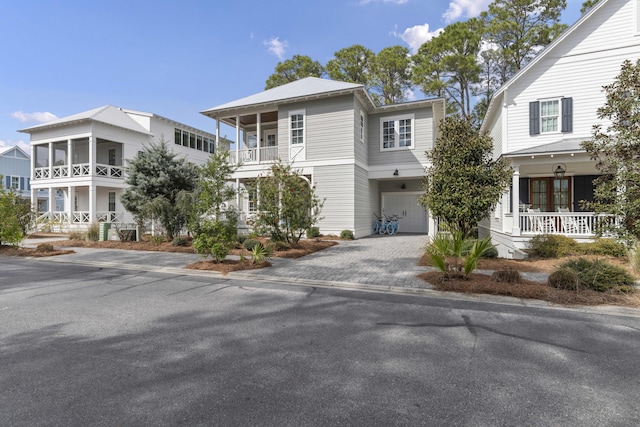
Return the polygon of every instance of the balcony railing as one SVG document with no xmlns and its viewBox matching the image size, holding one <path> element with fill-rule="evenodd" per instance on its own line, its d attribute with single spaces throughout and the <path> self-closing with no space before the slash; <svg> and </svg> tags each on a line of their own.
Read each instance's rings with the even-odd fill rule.
<svg viewBox="0 0 640 427">
<path fill-rule="evenodd" d="M 96 164 L 95 172 L 95 176 L 106 177 L 124 179 L 124 166 L 117 166 L 100 164 Z M 91 176 L 91 167 L 89 163 L 82 163 L 80 164 L 73 164 L 71 168 L 71 173 L 73 177 L 82 177 Z M 57 179 L 69 177 L 69 165 L 63 165 L 61 166 L 54 166 L 52 169 L 52 178 Z M 36 180 L 41 179 L 50 179 L 50 169 L 47 167 L 34 168 L 34 177 Z"/>
<path fill-rule="evenodd" d="M 601 214 L 596 215 L 594 212 L 563 212 L 559 213 L 551 212 L 519 212 L 521 234 L 561 234 L 571 236 L 593 236 L 599 230 L 611 225 L 618 225 L 618 218 L 613 215 Z"/>
<path fill-rule="evenodd" d="M 229 151 L 229 162 L 233 164 L 238 163 L 270 163 L 276 161 L 278 154 L 278 146 L 273 146 L 271 147 L 256 148 L 250 149 L 245 149 L 237 151 Z M 258 149 L 260 155 L 258 161 Z"/>
<path fill-rule="evenodd" d="M 124 212 L 106 211 L 102 211 L 96 212 L 94 221 L 91 217 L 90 212 L 86 211 L 73 211 L 71 214 L 71 224 L 89 224 L 94 222 L 123 223 Z M 65 211 L 56 211 L 52 212 L 44 212 L 36 218 L 36 224 L 42 224 L 47 222 L 59 224 L 69 224 L 69 213 Z"/>
</svg>

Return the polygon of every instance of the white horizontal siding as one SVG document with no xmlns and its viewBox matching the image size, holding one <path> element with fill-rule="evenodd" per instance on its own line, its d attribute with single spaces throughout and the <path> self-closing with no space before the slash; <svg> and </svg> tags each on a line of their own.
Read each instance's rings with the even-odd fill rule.
<svg viewBox="0 0 640 427">
<path fill-rule="evenodd" d="M 374 210 L 371 209 L 370 182 L 371 182 L 368 178 L 368 172 L 360 167 L 356 166 L 354 172 L 355 183 L 354 192 L 354 203 L 355 221 L 354 228 L 355 236 L 358 238 L 369 235 L 373 219 L 373 214 Z"/>
</svg>

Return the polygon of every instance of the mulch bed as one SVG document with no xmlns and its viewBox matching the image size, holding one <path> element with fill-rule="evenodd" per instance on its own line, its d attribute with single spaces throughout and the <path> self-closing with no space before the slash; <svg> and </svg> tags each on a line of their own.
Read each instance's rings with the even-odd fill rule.
<svg viewBox="0 0 640 427">
<path fill-rule="evenodd" d="M 259 269 L 272 266 L 268 261 L 261 264 L 253 264 L 249 261 L 241 261 L 224 259 L 219 263 L 212 260 L 205 260 L 192 263 L 185 267 L 188 269 L 201 270 L 216 271 L 221 273 L 224 275 L 234 271 L 241 271 Z"/>
<path fill-rule="evenodd" d="M 26 248 L 13 246 L 0 246 L 0 255 L 7 256 L 35 257 L 45 257 L 75 253 L 73 250 L 62 250 L 58 249 L 50 250 L 46 250 L 30 248 Z"/>
</svg>

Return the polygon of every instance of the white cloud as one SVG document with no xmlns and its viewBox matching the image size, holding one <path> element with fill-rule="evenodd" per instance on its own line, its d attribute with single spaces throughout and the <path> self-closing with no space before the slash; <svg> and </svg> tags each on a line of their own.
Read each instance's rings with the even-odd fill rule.
<svg viewBox="0 0 640 427">
<path fill-rule="evenodd" d="M 417 99 L 416 96 L 415 92 L 412 89 L 408 88 L 404 90 L 404 99 L 408 101 L 414 101 Z"/>
<path fill-rule="evenodd" d="M 11 116 L 16 119 L 23 123 L 34 122 L 42 123 L 53 120 L 58 118 L 57 116 L 49 112 L 40 112 L 26 113 L 21 111 L 18 111 L 11 113 Z"/>
<path fill-rule="evenodd" d="M 285 51 L 288 46 L 288 42 L 286 40 L 280 41 L 278 36 L 270 39 L 263 42 L 268 48 L 267 50 L 272 54 L 279 58 L 281 61 L 284 57 Z"/>
<path fill-rule="evenodd" d="M 449 7 L 443 15 L 445 22 L 450 23 L 455 21 L 460 18 L 469 18 L 478 16 L 483 11 L 487 9 L 492 0 L 450 0 Z"/>
<path fill-rule="evenodd" d="M 434 31 L 429 31 L 429 24 L 426 23 L 422 25 L 418 25 L 405 29 L 403 33 L 393 32 L 393 35 L 402 39 L 409 46 L 411 51 L 413 54 L 417 53 L 421 45 L 426 42 L 437 36 L 444 29 L 440 28 Z"/>
<path fill-rule="evenodd" d="M 26 143 L 23 141 L 6 141 L 0 140 L 0 148 L 5 147 L 19 146 L 22 149 L 27 153 L 30 154 L 31 150 L 30 145 Z"/>
</svg>

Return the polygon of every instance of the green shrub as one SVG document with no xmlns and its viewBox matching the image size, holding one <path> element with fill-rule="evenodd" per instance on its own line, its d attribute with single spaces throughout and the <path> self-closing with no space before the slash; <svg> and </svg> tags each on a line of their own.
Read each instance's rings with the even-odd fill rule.
<svg viewBox="0 0 640 427">
<path fill-rule="evenodd" d="M 243 244 L 248 237 L 246 234 L 239 234 L 237 237 L 236 241 L 241 245 Z"/>
<path fill-rule="evenodd" d="M 275 242 L 271 242 L 275 251 L 286 251 L 290 249 L 291 247 L 292 246 L 288 243 L 283 241 L 273 241 Z"/>
<path fill-rule="evenodd" d="M 261 243 L 257 242 L 255 246 L 253 247 L 252 252 L 252 263 L 255 264 L 260 265 L 269 260 L 272 254 L 273 250 L 273 245 L 269 244 L 265 246 Z"/>
<path fill-rule="evenodd" d="M 243 245 L 245 249 L 249 251 L 253 251 L 254 247 L 261 242 L 251 238 L 248 238 L 244 240 Z"/>
<path fill-rule="evenodd" d="M 537 235 L 532 238 L 529 243 L 529 250 L 531 254 L 543 258 L 556 258 L 568 255 L 578 253 L 578 243 L 573 239 L 569 237 L 560 235 L 545 235 Z"/>
<path fill-rule="evenodd" d="M 490 258 L 494 259 L 498 257 L 498 250 L 494 247 L 496 246 L 492 246 L 487 249 L 484 252 L 481 256 L 481 258 Z"/>
<path fill-rule="evenodd" d="M 354 239 L 354 235 L 352 231 L 350 230 L 342 230 L 340 234 L 340 238 L 345 239 L 353 240 Z"/>
<path fill-rule="evenodd" d="M 633 245 L 628 249 L 627 256 L 630 265 L 632 270 L 636 275 L 640 274 L 640 243 L 635 241 Z"/>
<path fill-rule="evenodd" d="M 307 238 L 314 238 L 319 236 L 320 234 L 320 232 L 319 227 L 315 227 L 315 226 L 309 228 L 306 233 Z"/>
<path fill-rule="evenodd" d="M 559 289 L 568 290 L 578 290 L 580 285 L 580 280 L 578 276 L 575 271 L 569 268 L 561 268 L 549 274 L 548 280 L 548 284 L 552 287 Z"/>
<path fill-rule="evenodd" d="M 491 279 L 497 282 L 510 283 L 522 283 L 522 278 L 518 270 L 511 268 L 504 270 L 497 270 L 492 274 Z"/>
<path fill-rule="evenodd" d="M 584 288 L 602 292 L 620 287 L 629 287 L 634 285 L 634 279 L 627 271 L 620 267 L 612 265 L 602 260 L 588 260 L 584 258 L 567 261 L 560 266 L 561 269 L 570 269 L 575 272 L 578 277 L 581 287 Z"/>
<path fill-rule="evenodd" d="M 152 237 L 151 235 L 150 241 L 153 243 L 159 244 L 164 242 L 164 236 L 160 235 L 153 235 Z"/>
<path fill-rule="evenodd" d="M 89 226 L 86 233 L 86 239 L 89 241 L 98 241 L 100 236 L 99 235 L 100 229 L 99 224 L 95 223 L 93 223 L 89 225 Z"/>
<path fill-rule="evenodd" d="M 85 233 L 84 233 L 77 231 L 73 231 L 69 233 L 69 240 L 85 240 L 86 236 Z"/>
<path fill-rule="evenodd" d="M 187 242 L 188 243 L 186 238 L 178 236 L 179 237 L 175 237 L 172 242 L 172 246 L 178 246 L 182 247 L 187 246 Z"/>
<path fill-rule="evenodd" d="M 36 250 L 40 252 L 50 252 L 54 251 L 54 247 L 52 244 L 48 243 L 41 243 L 37 245 Z"/>
<path fill-rule="evenodd" d="M 212 256 L 216 262 L 220 262 L 225 259 L 228 253 L 235 244 L 237 236 L 237 229 L 235 221 L 224 221 L 214 219 L 205 221 L 200 224 L 193 240 L 193 246 L 197 253 L 205 257 Z"/>
<path fill-rule="evenodd" d="M 599 238 L 593 242 L 582 244 L 580 246 L 580 253 L 587 255 L 596 255 L 618 257 L 624 257 L 627 253 L 625 245 L 621 242 L 617 240 L 608 238 Z"/>
</svg>

